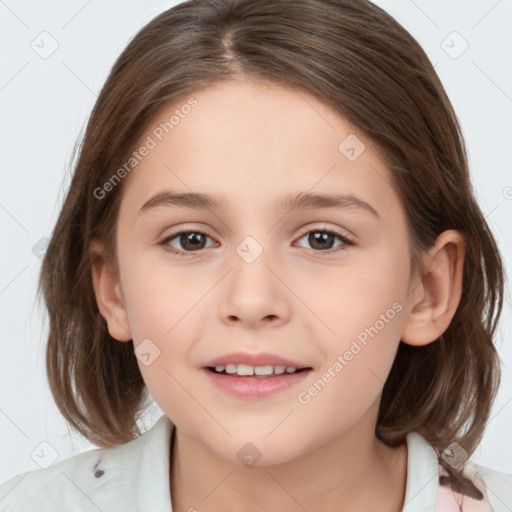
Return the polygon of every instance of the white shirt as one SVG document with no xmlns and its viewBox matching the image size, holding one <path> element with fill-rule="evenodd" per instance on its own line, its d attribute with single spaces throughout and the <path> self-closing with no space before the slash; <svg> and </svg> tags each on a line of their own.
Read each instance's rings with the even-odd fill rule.
<svg viewBox="0 0 512 512">
<path fill-rule="evenodd" d="M 30 471 L 16 476 L 0 486 L 0 512 L 90 512 L 172 512 L 169 482 L 170 443 L 173 425 L 167 416 L 163 415 L 150 430 L 135 440 L 113 448 L 90 450 L 54 464 L 48 468 Z M 434 449 L 418 433 L 409 433 L 407 437 L 407 479 L 404 512 L 450 512 L 457 509 L 452 492 L 445 486 L 440 486 L 438 460 Z M 470 470 L 477 470 L 476 478 L 482 477 L 486 486 L 476 484 L 489 500 L 479 501 L 464 497 L 463 512 L 481 511 L 512 512 L 512 476 L 501 473 L 479 466 L 468 464 Z M 202 507 L 199 503 L 190 505 L 200 511 Z"/>
</svg>

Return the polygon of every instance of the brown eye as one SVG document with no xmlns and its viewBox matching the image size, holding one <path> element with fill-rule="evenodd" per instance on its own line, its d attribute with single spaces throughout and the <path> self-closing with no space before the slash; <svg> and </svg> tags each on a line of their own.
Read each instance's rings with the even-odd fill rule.
<svg viewBox="0 0 512 512">
<path fill-rule="evenodd" d="M 164 249 L 174 253 L 181 254 L 198 252 L 202 249 L 206 248 L 207 239 L 210 238 L 208 234 L 201 231 L 181 231 L 170 235 L 158 242 L 158 244 L 164 246 Z M 175 245 L 170 245 L 173 241 Z M 177 243 L 178 247 L 176 247 Z"/>
<path fill-rule="evenodd" d="M 187 233 L 183 233 L 176 237 L 183 248 L 187 251 L 192 251 L 198 249 L 203 249 L 205 245 L 206 241 L 206 237 L 204 234 L 195 232 L 189 232 Z"/>
<path fill-rule="evenodd" d="M 354 245 L 352 241 L 342 234 L 336 231 L 329 229 L 316 229 L 314 230 L 310 230 L 306 232 L 301 236 L 301 240 L 307 237 L 307 242 L 313 250 L 323 252 L 329 251 L 337 247 L 349 245 Z M 333 246 L 337 238 L 341 243 L 334 247 Z"/>
</svg>

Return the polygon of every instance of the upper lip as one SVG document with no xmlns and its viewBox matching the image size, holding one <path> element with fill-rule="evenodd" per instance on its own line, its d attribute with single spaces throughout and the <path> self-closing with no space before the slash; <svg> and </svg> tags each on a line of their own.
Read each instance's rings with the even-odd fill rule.
<svg viewBox="0 0 512 512">
<path fill-rule="evenodd" d="M 213 359 L 205 363 L 204 367 L 214 367 L 219 365 L 236 364 L 243 364 L 251 366 L 282 366 L 300 368 L 309 368 L 309 366 L 304 364 L 281 357 L 274 354 L 262 352 L 262 353 L 253 354 L 241 352 L 233 352 Z"/>
</svg>

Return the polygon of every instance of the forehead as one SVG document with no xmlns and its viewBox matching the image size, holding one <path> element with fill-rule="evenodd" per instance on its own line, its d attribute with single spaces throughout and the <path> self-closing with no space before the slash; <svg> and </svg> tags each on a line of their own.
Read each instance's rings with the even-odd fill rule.
<svg viewBox="0 0 512 512">
<path fill-rule="evenodd" d="M 162 110 L 150 125 L 137 147 L 152 146 L 140 160 L 129 177 L 124 193 L 130 202 L 141 206 L 150 196 L 167 189 L 178 190 L 182 192 L 204 192 L 229 198 L 228 203 L 269 205 L 293 192 L 344 193 L 364 196 L 367 202 L 389 207 L 386 203 L 397 201 L 396 195 L 390 185 L 391 177 L 372 143 L 332 108 L 310 94 L 291 87 L 244 79 L 214 85 L 194 92 Z"/>
</svg>

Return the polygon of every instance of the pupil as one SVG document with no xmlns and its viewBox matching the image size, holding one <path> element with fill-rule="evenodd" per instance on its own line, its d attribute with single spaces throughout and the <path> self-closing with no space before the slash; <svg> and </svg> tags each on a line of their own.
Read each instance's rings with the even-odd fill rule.
<svg viewBox="0 0 512 512">
<path fill-rule="evenodd" d="M 321 249 L 330 248 L 334 236 L 332 234 L 323 232 L 314 232 L 309 235 L 309 242 L 313 248 L 319 248 Z M 319 244 L 321 247 L 315 247 L 315 244 Z"/>
<path fill-rule="evenodd" d="M 180 242 L 185 249 L 195 250 L 194 249 L 202 248 L 200 243 L 204 244 L 204 240 L 205 239 L 201 240 L 202 234 L 198 233 L 190 233 L 181 235 L 181 239 Z"/>
</svg>

